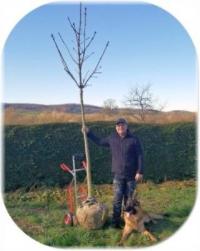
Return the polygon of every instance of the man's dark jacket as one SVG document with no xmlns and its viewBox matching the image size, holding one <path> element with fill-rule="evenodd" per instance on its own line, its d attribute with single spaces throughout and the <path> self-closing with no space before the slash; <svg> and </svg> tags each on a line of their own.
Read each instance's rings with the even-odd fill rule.
<svg viewBox="0 0 200 251">
<path fill-rule="evenodd" d="M 126 136 L 123 138 L 120 137 L 117 132 L 112 133 L 112 134 L 105 138 L 99 138 L 95 135 L 93 133 L 90 129 L 87 134 L 88 138 L 95 142 L 98 145 L 108 147 L 111 149 L 112 157 L 112 172 L 116 177 L 121 178 L 125 178 L 128 180 L 133 180 L 137 172 L 138 173 L 143 174 L 143 154 L 141 145 L 139 139 L 133 134 L 128 130 Z"/>
</svg>

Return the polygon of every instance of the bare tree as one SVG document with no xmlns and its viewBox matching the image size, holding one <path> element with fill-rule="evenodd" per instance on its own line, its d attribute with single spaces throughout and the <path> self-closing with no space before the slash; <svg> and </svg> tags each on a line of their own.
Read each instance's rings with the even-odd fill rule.
<svg viewBox="0 0 200 251">
<path fill-rule="evenodd" d="M 116 113 L 118 109 L 118 107 L 115 100 L 110 98 L 110 99 L 105 100 L 103 104 L 103 111 L 107 114 L 109 114 Z"/>
<path fill-rule="evenodd" d="M 97 75 L 101 73 L 100 71 L 101 67 L 100 64 L 104 55 L 109 44 L 109 40 L 106 44 L 96 63 L 91 70 L 86 69 L 86 65 L 85 63 L 95 52 L 89 52 L 90 47 L 94 40 L 96 36 L 97 32 L 95 31 L 92 35 L 88 36 L 87 33 L 87 8 L 82 9 L 82 5 L 80 2 L 79 19 L 79 23 L 75 25 L 68 16 L 68 21 L 69 25 L 72 30 L 74 37 L 73 45 L 73 49 L 71 51 L 67 44 L 64 40 L 60 33 L 57 34 L 60 40 L 68 54 L 68 58 L 72 61 L 76 68 L 76 70 L 72 71 L 69 64 L 64 57 L 56 41 L 55 37 L 52 33 L 51 36 L 55 45 L 59 55 L 62 63 L 66 72 L 77 86 L 80 92 L 80 98 L 82 121 L 82 127 L 84 128 L 86 127 L 85 118 L 84 106 L 83 95 L 83 90 L 87 87 L 89 82 L 93 78 L 97 77 Z M 84 137 L 84 143 L 87 165 L 87 179 L 88 193 L 88 197 L 92 197 L 91 174 L 91 170 L 90 157 L 87 137 L 85 129 L 83 133 Z"/>
<path fill-rule="evenodd" d="M 125 98 L 125 102 L 124 100 L 125 105 L 131 108 L 132 108 L 132 114 L 136 119 L 144 122 L 148 113 L 157 110 L 155 111 L 159 111 L 163 110 L 164 106 L 165 105 L 156 105 L 157 101 L 158 102 L 154 97 L 152 92 L 151 91 L 151 85 L 149 84 L 145 86 L 137 86 L 133 88 L 130 89 L 128 94 Z"/>
</svg>

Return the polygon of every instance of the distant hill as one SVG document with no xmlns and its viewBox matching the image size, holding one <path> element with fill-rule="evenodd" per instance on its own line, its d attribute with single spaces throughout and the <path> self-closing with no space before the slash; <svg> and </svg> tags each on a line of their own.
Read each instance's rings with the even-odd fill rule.
<svg viewBox="0 0 200 251">
<path fill-rule="evenodd" d="M 50 112 L 54 111 L 68 113 L 81 113 L 80 104 L 73 103 L 54 105 L 32 104 L 26 103 L 3 103 L 4 109 L 12 108 L 16 111 L 27 112 Z M 176 110 L 165 112 L 158 111 L 156 110 L 153 110 L 148 112 L 153 114 L 158 113 L 162 113 L 180 116 L 180 115 L 184 115 L 193 114 L 194 112 L 187 111 L 183 110 Z M 89 114 L 102 112 L 103 108 L 103 107 L 96 106 L 87 104 L 84 105 L 85 111 L 85 112 Z M 123 112 L 123 111 L 128 113 L 132 112 L 132 109 L 128 108 L 121 108 L 117 109 Z"/>
<path fill-rule="evenodd" d="M 19 103 L 6 103 L 3 105 L 5 110 L 4 117 L 4 122 L 6 125 L 17 124 L 35 124 L 52 123 L 56 123 L 81 122 L 81 113 L 80 104 L 68 103 L 70 104 L 50 105 L 35 104 Z M 136 114 L 136 110 L 128 108 L 120 108 L 113 110 L 106 109 L 102 107 L 91 105 L 85 104 L 85 111 L 87 118 L 87 122 L 100 121 L 114 121 L 120 117 L 125 117 L 128 121 L 133 123 L 137 123 L 142 122 L 133 115 Z M 164 123 L 187 122 L 196 120 L 196 112 L 182 111 L 176 110 L 167 112 L 159 111 L 155 110 L 151 110 L 146 114 L 145 123 Z"/>
<path fill-rule="evenodd" d="M 49 112 L 54 111 L 68 113 L 81 113 L 80 104 L 71 103 L 67 104 L 53 105 L 32 104 L 24 103 L 5 103 L 4 105 L 4 109 L 11 108 L 12 108 L 17 111 L 32 112 Z M 97 106 L 91 105 L 87 105 L 87 104 L 83 107 L 85 107 L 85 112 L 89 114 L 92 113 L 98 113 L 102 111 L 102 108 Z"/>
</svg>

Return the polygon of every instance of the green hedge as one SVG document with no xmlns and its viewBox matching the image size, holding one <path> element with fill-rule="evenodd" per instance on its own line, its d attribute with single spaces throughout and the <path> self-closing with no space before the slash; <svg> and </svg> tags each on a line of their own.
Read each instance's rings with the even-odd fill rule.
<svg viewBox="0 0 200 251">
<path fill-rule="evenodd" d="M 63 186 L 71 180 L 71 176 L 63 172 L 59 167 L 60 163 L 72 164 L 72 154 L 83 152 L 83 137 L 81 131 L 81 125 L 77 123 L 70 123 L 68 124 L 54 124 L 27 126 L 6 126 L 4 130 L 4 161 L 5 189 L 6 191 L 18 189 L 19 187 L 29 188 L 33 186 L 53 186 L 58 185 Z M 134 130 L 139 137 L 142 143 L 144 151 L 145 167 L 145 180 L 149 179 L 155 182 L 158 182 L 169 179 L 181 179 L 194 178 L 196 175 L 196 125 L 193 123 L 179 123 L 167 125 L 130 125 L 130 130 Z M 92 181 L 96 184 L 112 182 L 111 169 L 111 158 L 109 150 L 105 148 L 96 146 L 94 143 L 90 142 L 90 146 L 92 170 Z M 107 122 L 96 122 L 89 125 L 98 136 L 106 136 L 114 130 L 113 123 Z M 80 179 L 84 179 L 81 175 Z"/>
</svg>

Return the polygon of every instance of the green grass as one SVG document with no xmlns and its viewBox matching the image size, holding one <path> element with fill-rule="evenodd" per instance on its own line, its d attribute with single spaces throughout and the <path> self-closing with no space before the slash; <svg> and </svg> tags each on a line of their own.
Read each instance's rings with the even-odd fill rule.
<svg viewBox="0 0 200 251">
<path fill-rule="evenodd" d="M 99 230 L 86 230 L 79 226 L 70 227 L 65 225 L 63 220 L 64 216 L 67 212 L 67 208 L 65 200 L 65 191 L 59 188 L 51 188 L 53 189 L 41 188 L 27 193 L 22 190 L 6 193 L 4 197 L 5 204 L 10 215 L 18 226 L 28 235 L 42 243 L 50 246 L 63 247 L 116 247 L 120 239 L 122 231 L 111 228 L 110 223 L 112 211 L 112 185 L 100 185 L 94 187 L 94 192 L 95 196 L 98 200 L 107 204 L 110 211 L 109 218 L 104 227 Z M 150 231 L 161 241 L 165 240 L 178 230 L 185 221 L 190 213 L 195 201 L 196 191 L 195 181 L 190 180 L 188 181 L 167 182 L 159 184 L 149 183 L 139 184 L 137 190 L 143 209 L 149 212 L 162 213 L 166 213 L 170 215 L 156 224 L 147 224 Z M 134 247 L 149 246 L 154 244 L 139 233 L 133 232 L 125 243 L 125 246 Z"/>
</svg>

